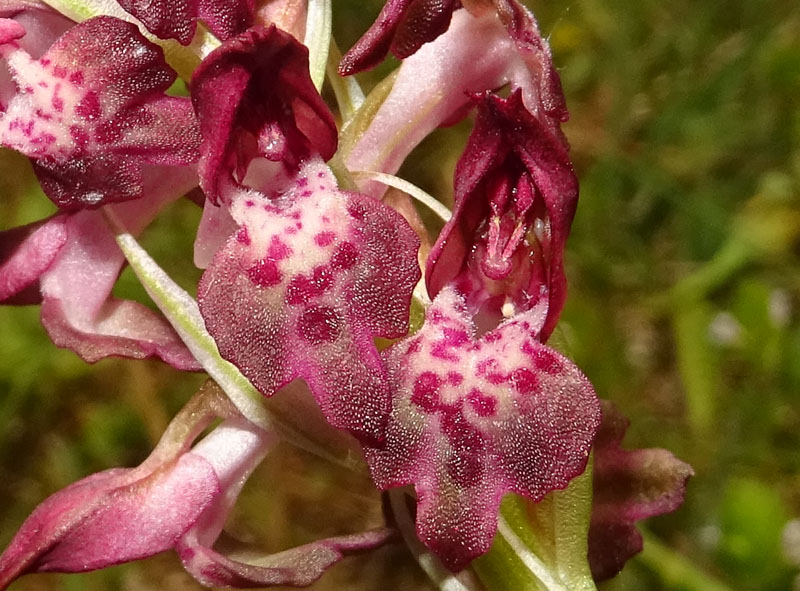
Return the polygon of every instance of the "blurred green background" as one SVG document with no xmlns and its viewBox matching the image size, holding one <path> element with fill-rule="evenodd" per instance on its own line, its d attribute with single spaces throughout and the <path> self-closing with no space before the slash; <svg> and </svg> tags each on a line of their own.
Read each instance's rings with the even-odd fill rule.
<svg viewBox="0 0 800 591">
<path fill-rule="evenodd" d="M 570 294 L 557 337 L 591 379 L 601 397 L 612 399 L 632 420 L 627 447 L 666 447 L 696 468 L 684 506 L 673 515 L 648 520 L 646 550 L 602 590 L 800 590 L 800 266 L 800 4 L 791 0 L 695 1 L 578 0 L 572 3 L 531 1 L 560 71 L 572 118 L 565 128 L 581 183 L 581 199 L 566 257 Z M 0 544 L 5 545 L 29 512 L 50 493 L 91 472 L 142 461 L 174 413 L 202 382 L 202 376 L 180 374 L 159 363 L 106 360 L 88 367 L 69 352 L 53 348 L 39 325 L 37 308 L 0 308 Z M 246 486 L 231 525 L 236 534 L 273 550 L 380 522 L 380 499 L 365 478 L 340 472 L 302 452 L 283 447 L 270 457 Z M 15 583 L 14 590 L 200 590 L 170 552 L 152 559 L 91 574 L 32 576 Z M 348 559 L 323 578 L 313 589 L 428 589 L 426 579 L 401 547 L 390 547 L 369 556 Z M 192 203 L 177 203 L 143 237 L 144 244 L 175 277 L 190 287 L 200 274 L 191 267 L 191 238 L 201 212 Z M 466 123 L 436 133 L 414 155 L 400 173 L 446 201 L 450 198 L 453 168 L 470 126 Z M 32 188 L 26 162 L 10 152 L 0 152 L 0 229 L 41 218 L 53 211 L 46 198 Z M 334 0 L 335 35 L 341 47 L 349 47 L 372 21 L 382 3 L 375 0 Z M 147 300 L 134 278 L 125 271 L 118 293 Z M 363 78 L 368 87 L 392 68 L 392 61 Z"/>
</svg>

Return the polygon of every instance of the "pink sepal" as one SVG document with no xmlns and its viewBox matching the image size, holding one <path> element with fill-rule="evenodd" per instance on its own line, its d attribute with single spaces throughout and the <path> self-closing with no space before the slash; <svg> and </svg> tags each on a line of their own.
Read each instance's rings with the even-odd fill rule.
<svg viewBox="0 0 800 591">
<path fill-rule="evenodd" d="M 67 240 L 66 222 L 69 216 L 63 214 L 32 224 L 0 232 L 0 303 L 31 304 L 40 302 L 41 298 L 38 287 L 39 278 L 51 267 Z"/>
<path fill-rule="evenodd" d="M 664 449 L 623 450 L 620 446 L 630 422 L 611 402 L 604 401 L 602 423 L 594 443 L 593 500 L 590 526 L 588 555 L 593 578 L 600 581 L 613 577 L 621 570 L 627 560 L 642 550 L 643 541 L 634 524 L 640 520 L 674 511 L 683 503 L 688 479 L 695 474 L 692 468 Z"/>
<path fill-rule="evenodd" d="M 288 33 L 273 27 L 254 27 L 225 43 L 208 56 L 194 73 L 191 86 L 192 99 L 200 121 L 202 141 L 199 171 L 201 186 L 208 197 L 216 204 L 222 202 L 229 204 L 234 193 L 250 188 L 268 193 L 270 187 L 258 182 L 259 172 L 252 170 L 251 163 L 281 163 L 295 172 L 302 160 L 319 155 L 327 160 L 335 153 L 337 144 L 337 131 L 333 117 L 310 79 L 307 48 Z"/>
<path fill-rule="evenodd" d="M 557 135 L 523 105 L 521 90 L 516 90 L 507 100 L 487 92 L 478 98 L 478 118 L 455 173 L 455 201 L 452 219 L 445 225 L 429 255 L 426 271 L 426 285 L 432 297 L 447 285 L 454 284 L 466 297 L 471 313 L 482 316 L 486 325 L 539 306 L 547 310 L 542 325 L 533 328 L 544 343 L 554 328 L 566 298 L 566 282 L 562 263 L 563 252 L 577 203 L 578 186 L 566 148 Z"/>
</svg>

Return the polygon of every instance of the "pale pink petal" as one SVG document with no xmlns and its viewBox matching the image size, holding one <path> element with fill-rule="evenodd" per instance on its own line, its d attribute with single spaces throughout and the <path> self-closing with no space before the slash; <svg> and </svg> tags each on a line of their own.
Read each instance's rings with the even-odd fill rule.
<svg viewBox="0 0 800 591">
<path fill-rule="evenodd" d="M 623 450 L 620 445 L 630 422 L 611 403 L 606 401 L 603 405 L 603 420 L 594 445 L 593 500 L 589 536 L 589 561 L 594 579 L 600 581 L 613 577 L 621 570 L 627 560 L 642 550 L 643 540 L 635 525 L 640 520 L 674 511 L 683 503 L 688 480 L 694 473 L 691 467 L 664 449 Z"/>
<path fill-rule="evenodd" d="M 33 286 L 38 297 L 38 282 L 42 274 L 47 271 L 56 259 L 67 239 L 66 222 L 69 216 L 59 215 L 44 221 L 5 231 L 0 233 L 0 303 L 36 303 L 40 296 L 31 301 L 16 301 L 15 297 Z"/>
</svg>

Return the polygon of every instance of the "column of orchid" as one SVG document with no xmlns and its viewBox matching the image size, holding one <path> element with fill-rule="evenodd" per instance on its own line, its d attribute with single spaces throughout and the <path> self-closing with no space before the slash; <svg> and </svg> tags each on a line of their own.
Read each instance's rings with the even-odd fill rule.
<svg viewBox="0 0 800 591">
<path fill-rule="evenodd" d="M 58 212 L 44 221 L 0 232 L 0 303 L 41 305 L 42 323 L 54 342 L 91 362 L 107 356 L 157 357 L 181 370 L 207 372 L 212 379 L 175 418 L 151 456 L 136 469 L 113 469 L 90 476 L 46 499 L 26 521 L 0 559 L 0 588 L 27 572 L 93 570 L 175 548 L 190 573 L 203 584 L 238 586 L 309 585 L 345 555 L 404 539 L 437 584 L 447 588 L 474 588 L 473 578 L 447 575 L 474 567 L 487 588 L 508 588 L 492 561 L 507 544 L 530 589 L 593 588 L 593 580 L 613 576 L 642 545 L 634 521 L 678 507 L 691 469 L 662 450 L 622 451 L 625 420 L 599 401 L 588 379 L 566 357 L 546 345 L 564 304 L 566 289 L 562 256 L 577 202 L 577 184 L 560 124 L 568 118 L 557 72 L 533 17 L 517 0 L 389 0 L 372 27 L 327 76 L 339 100 L 339 123 L 319 93 L 330 45 L 330 1 L 50 2 L 7 0 L 0 5 L 0 145 L 24 153 Z M 385 528 L 321 541 L 246 563 L 213 549 L 244 480 L 281 437 L 336 460 L 357 441 L 377 488 L 389 491 L 395 516 Z M 190 192 L 203 206 L 193 262 L 204 271 L 195 298 L 179 289 L 135 241 L 164 206 Z M 469 116 L 475 124 L 455 171 L 452 212 L 394 175 L 411 151 L 436 127 Z M 381 201 L 387 184 L 399 186 L 446 219 L 442 232 L 432 240 L 408 201 L 394 208 Z M 549 503 L 560 506 L 550 527 L 560 535 L 569 529 L 572 552 L 554 558 L 529 539 L 546 534 L 534 514 Z M 110 294 L 125 261 L 133 267 L 163 314 Z M 365 98 L 351 75 L 380 62 L 389 50 L 404 60 L 396 73 Z M 409 335 L 410 307 L 425 307 L 423 325 Z M 167 93 L 179 75 L 188 83 L 190 98 Z M 503 500 L 524 499 L 522 513 L 500 508 Z M 196 442 L 217 416 L 223 423 Z M 393 343 L 379 352 L 376 337 Z M 594 448 L 594 476 L 586 469 Z"/>
</svg>

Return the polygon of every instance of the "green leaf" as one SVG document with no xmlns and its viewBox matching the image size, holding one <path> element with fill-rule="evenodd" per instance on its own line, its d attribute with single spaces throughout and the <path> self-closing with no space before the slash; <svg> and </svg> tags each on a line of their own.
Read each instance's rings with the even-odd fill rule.
<svg viewBox="0 0 800 591">
<path fill-rule="evenodd" d="M 587 556 L 588 533 L 592 496 L 592 478 L 590 465 L 583 474 L 572 481 L 565 490 L 552 492 L 538 503 L 532 503 L 516 495 L 507 495 L 501 505 L 497 535 L 492 550 L 472 563 L 484 585 L 491 591 L 592 591 L 596 589 L 590 571 Z"/>
<path fill-rule="evenodd" d="M 304 42 L 309 51 L 309 67 L 311 78 L 318 92 L 321 92 L 325 76 L 329 50 L 332 36 L 332 11 L 331 0 L 309 0 L 307 9 L 306 30 Z"/>
</svg>

